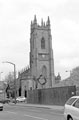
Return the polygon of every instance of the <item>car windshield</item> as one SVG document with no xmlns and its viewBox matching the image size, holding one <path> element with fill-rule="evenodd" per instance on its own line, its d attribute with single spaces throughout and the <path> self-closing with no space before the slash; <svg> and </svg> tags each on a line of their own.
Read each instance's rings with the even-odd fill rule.
<svg viewBox="0 0 79 120">
<path fill-rule="evenodd" d="M 24 98 L 22 95 L 20 98 Z"/>
<path fill-rule="evenodd" d="M 65 103 L 69 105 L 70 105 L 78 98 L 71 98 Z"/>
<path fill-rule="evenodd" d="M 20 98 L 26 98 L 23 96 L 19 96 L 21 97 L 17 97 Z"/>
</svg>

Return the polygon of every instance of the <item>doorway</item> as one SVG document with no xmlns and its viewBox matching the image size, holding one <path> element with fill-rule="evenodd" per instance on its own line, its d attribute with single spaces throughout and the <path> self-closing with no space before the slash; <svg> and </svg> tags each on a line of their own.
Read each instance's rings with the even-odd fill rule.
<svg viewBox="0 0 79 120">
<path fill-rule="evenodd" d="M 27 91 L 25 89 L 25 92 L 24 96 L 27 97 Z"/>
</svg>

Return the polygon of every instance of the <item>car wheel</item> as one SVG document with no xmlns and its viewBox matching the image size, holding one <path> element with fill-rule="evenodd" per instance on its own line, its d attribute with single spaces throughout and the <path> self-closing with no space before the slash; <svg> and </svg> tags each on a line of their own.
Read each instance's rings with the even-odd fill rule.
<svg viewBox="0 0 79 120">
<path fill-rule="evenodd" d="M 3 109 L 0 110 L 1 111 L 3 111 Z"/>
<path fill-rule="evenodd" d="M 68 120 L 73 120 L 72 117 L 69 117 Z"/>
</svg>

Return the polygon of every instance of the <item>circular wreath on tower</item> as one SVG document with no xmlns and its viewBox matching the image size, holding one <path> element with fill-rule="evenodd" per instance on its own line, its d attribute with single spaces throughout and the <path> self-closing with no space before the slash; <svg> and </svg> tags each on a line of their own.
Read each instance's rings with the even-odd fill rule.
<svg viewBox="0 0 79 120">
<path fill-rule="evenodd" d="M 41 85 L 45 85 L 47 81 L 45 77 L 41 76 L 39 80 L 38 80 Z"/>
</svg>

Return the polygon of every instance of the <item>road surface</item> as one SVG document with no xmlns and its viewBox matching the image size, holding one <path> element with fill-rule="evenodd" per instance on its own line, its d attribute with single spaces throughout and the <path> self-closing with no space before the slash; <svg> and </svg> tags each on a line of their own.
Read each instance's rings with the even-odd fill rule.
<svg viewBox="0 0 79 120">
<path fill-rule="evenodd" d="M 37 108 L 32 106 L 28 107 L 30 106 L 25 107 L 27 106 L 23 106 L 11 105 L 5 104 L 4 106 L 4 110 L 2 111 L 0 111 L 0 120 L 64 120 L 63 111 L 61 110 L 54 110 L 46 108 Z"/>
</svg>

